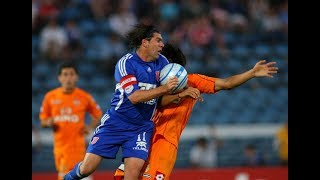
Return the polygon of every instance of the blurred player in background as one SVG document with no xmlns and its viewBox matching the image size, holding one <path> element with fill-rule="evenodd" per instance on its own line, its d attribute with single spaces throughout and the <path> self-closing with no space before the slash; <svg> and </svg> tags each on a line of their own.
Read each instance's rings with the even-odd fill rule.
<svg viewBox="0 0 320 180">
<path fill-rule="evenodd" d="M 156 179 L 158 180 L 169 179 L 171 173 L 175 164 L 177 156 L 179 140 L 183 130 L 186 126 L 194 106 L 198 99 L 202 102 L 202 98 L 199 98 L 198 93 L 208 93 L 213 94 L 221 90 L 229 90 L 242 84 L 255 77 L 265 77 L 272 78 L 272 75 L 277 73 L 278 67 L 275 67 L 276 62 L 266 62 L 265 59 L 257 62 L 253 68 L 241 74 L 235 75 L 224 79 L 197 74 L 188 74 L 188 87 L 184 91 L 171 95 L 166 95 L 162 97 L 160 106 L 157 107 L 156 113 L 153 119 L 155 123 L 155 130 L 152 141 L 149 157 L 145 165 L 145 170 L 141 178 L 144 179 Z M 170 62 L 180 64 L 185 67 L 186 63 L 186 58 L 180 49 L 170 44 L 166 44 L 161 53 L 166 56 Z M 121 179 L 123 175 L 123 170 L 127 167 L 121 164 L 114 174 L 114 179 Z"/>
<path fill-rule="evenodd" d="M 164 46 L 161 34 L 153 25 L 149 25 L 137 24 L 127 35 L 130 46 L 134 51 L 125 55 L 116 63 L 114 76 L 116 83 L 115 92 L 111 101 L 111 108 L 102 116 L 101 123 L 97 128 L 92 138 L 83 161 L 78 163 L 73 170 L 68 173 L 65 177 L 66 180 L 75 179 L 81 179 L 93 173 L 104 158 L 111 159 L 115 159 L 120 147 L 122 148 L 122 160 L 127 168 L 124 174 L 124 179 L 129 180 L 137 180 L 148 156 L 151 142 L 151 138 L 154 130 L 154 125 L 152 118 L 157 105 L 158 97 L 170 93 L 178 84 L 178 80 L 176 77 L 169 80 L 167 84 L 160 86 L 159 75 L 162 68 L 170 62 L 160 54 Z"/>
<path fill-rule="evenodd" d="M 61 85 L 61 87 L 56 88 L 46 93 L 40 110 L 40 119 L 42 127 L 48 127 L 53 129 L 54 145 L 54 150 L 55 166 L 58 173 L 58 180 L 62 180 L 64 175 L 74 167 L 76 163 L 82 160 L 85 154 L 86 144 L 85 136 L 94 130 L 98 124 L 99 120 L 102 116 L 102 112 L 99 106 L 91 95 L 87 92 L 77 87 L 76 84 L 79 78 L 78 71 L 75 65 L 69 61 L 60 65 L 58 72 L 58 79 Z M 85 117 L 87 112 L 91 115 L 92 119 L 90 126 L 85 124 Z"/>
<path fill-rule="evenodd" d="M 278 153 L 279 161 L 280 159 L 280 164 L 283 166 L 288 166 L 288 119 L 282 126 L 282 127 L 277 130 L 274 138 L 274 144 L 276 149 Z"/>
</svg>

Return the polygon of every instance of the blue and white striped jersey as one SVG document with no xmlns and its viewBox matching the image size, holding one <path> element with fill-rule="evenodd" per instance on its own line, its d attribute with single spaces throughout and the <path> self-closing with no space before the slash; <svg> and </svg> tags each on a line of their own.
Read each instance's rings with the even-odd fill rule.
<svg viewBox="0 0 320 180">
<path fill-rule="evenodd" d="M 128 53 L 120 59 L 117 63 L 115 67 L 115 71 L 114 78 L 115 76 L 116 85 L 115 92 L 111 101 L 111 108 L 105 113 L 109 116 L 121 120 L 113 123 L 121 123 L 138 125 L 142 125 L 147 121 L 151 121 L 151 119 L 155 110 L 158 98 L 152 99 L 144 103 L 132 104 L 127 97 L 137 90 L 141 89 L 144 90 L 149 90 L 160 86 L 159 75 L 162 68 L 170 62 L 161 54 L 158 59 L 154 61 L 150 62 L 145 62 L 135 53 Z M 103 119 L 102 122 L 103 125 Z"/>
</svg>

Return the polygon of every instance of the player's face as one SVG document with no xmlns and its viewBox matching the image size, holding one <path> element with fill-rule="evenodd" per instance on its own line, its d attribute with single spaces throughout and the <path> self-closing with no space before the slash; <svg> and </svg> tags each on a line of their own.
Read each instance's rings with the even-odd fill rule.
<svg viewBox="0 0 320 180">
<path fill-rule="evenodd" d="M 154 33 L 154 35 L 149 42 L 148 47 L 147 46 L 149 56 L 152 57 L 152 60 L 156 60 L 159 57 L 160 53 L 161 52 L 163 47 L 164 47 L 164 43 L 163 43 L 161 34 L 157 33 Z"/>
<path fill-rule="evenodd" d="M 59 81 L 60 82 L 62 87 L 66 90 L 72 90 L 76 85 L 77 80 L 78 82 L 78 76 L 74 69 L 72 68 L 64 68 L 61 73 L 58 77 Z"/>
</svg>

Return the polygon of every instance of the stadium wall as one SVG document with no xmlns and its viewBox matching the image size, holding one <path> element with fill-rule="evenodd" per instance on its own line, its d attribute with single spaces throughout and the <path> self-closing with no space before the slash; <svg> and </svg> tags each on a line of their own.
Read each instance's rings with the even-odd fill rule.
<svg viewBox="0 0 320 180">
<path fill-rule="evenodd" d="M 247 124 L 243 125 L 239 124 L 231 125 L 217 125 L 213 127 L 211 126 L 206 125 L 196 126 L 195 125 L 191 126 L 187 126 L 184 130 L 181 136 L 181 140 L 186 140 L 195 139 L 201 136 L 205 136 L 208 137 L 212 136 L 212 128 L 214 128 L 215 133 L 218 137 L 227 139 L 230 138 L 239 138 L 262 137 L 269 137 L 274 135 L 278 128 L 279 128 L 283 125 L 281 124 L 264 124 L 258 123 L 260 124 Z M 40 132 L 41 142 L 45 145 L 52 145 L 53 141 L 52 131 L 50 130 L 41 130 Z M 32 143 L 36 143 L 34 141 L 34 136 L 32 133 Z M 87 136 L 88 140 L 92 136 Z"/>
<path fill-rule="evenodd" d="M 214 180 L 218 179 L 223 180 L 288 180 L 288 167 L 257 167 L 253 168 L 245 167 L 236 167 L 234 168 L 227 168 L 205 169 L 174 169 L 170 179 L 175 180 L 181 179 L 188 180 Z M 57 174 L 51 172 L 49 173 L 32 173 L 32 180 L 57 180 Z M 96 171 L 93 175 L 93 180 L 100 180 L 113 179 L 113 171 Z"/>
</svg>

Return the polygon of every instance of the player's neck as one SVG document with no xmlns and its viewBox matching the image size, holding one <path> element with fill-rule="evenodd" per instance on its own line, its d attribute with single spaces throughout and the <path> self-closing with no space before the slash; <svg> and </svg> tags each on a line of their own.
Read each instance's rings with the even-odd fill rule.
<svg viewBox="0 0 320 180">
<path fill-rule="evenodd" d="M 62 92 L 65 94 L 70 94 L 74 91 L 75 87 L 71 88 L 68 88 L 62 87 Z"/>
<path fill-rule="evenodd" d="M 140 48 L 136 50 L 136 52 L 139 58 L 145 62 L 150 62 L 153 60 L 151 58 L 147 53 L 145 49 Z"/>
</svg>

